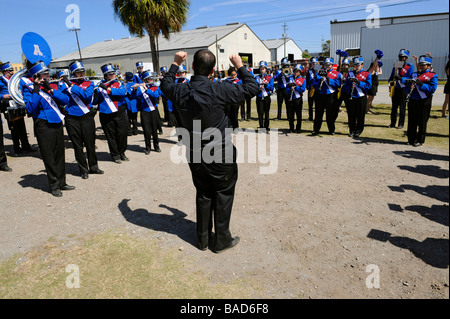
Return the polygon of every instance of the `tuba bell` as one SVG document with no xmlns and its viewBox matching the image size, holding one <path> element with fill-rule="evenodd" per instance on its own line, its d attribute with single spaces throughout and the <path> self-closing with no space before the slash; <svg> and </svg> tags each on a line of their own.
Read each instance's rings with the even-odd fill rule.
<svg viewBox="0 0 450 319">
<path fill-rule="evenodd" d="M 10 80 L 8 84 L 8 90 L 11 97 L 15 103 L 21 106 L 25 106 L 25 104 L 22 93 L 20 89 L 20 79 L 27 74 L 28 70 L 24 68 L 13 75 Z"/>
</svg>

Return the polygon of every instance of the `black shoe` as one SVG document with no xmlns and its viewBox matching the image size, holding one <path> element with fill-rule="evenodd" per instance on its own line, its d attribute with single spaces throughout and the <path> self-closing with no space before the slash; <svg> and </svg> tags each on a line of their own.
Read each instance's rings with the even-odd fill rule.
<svg viewBox="0 0 450 319">
<path fill-rule="evenodd" d="M 399 125 L 398 128 L 399 129 L 403 129 L 404 126 L 403 125 Z"/>
<path fill-rule="evenodd" d="M 353 136 L 353 137 L 357 138 L 361 135 L 359 133 L 355 133 Z"/>
<path fill-rule="evenodd" d="M 348 137 L 349 136 L 350 137 L 354 137 L 354 133 L 353 132 L 349 133 Z"/>
<path fill-rule="evenodd" d="M 5 165 L 1 167 L 0 166 L 0 171 L 9 172 L 13 171 L 12 170 L 11 168 L 6 165 Z"/>
<path fill-rule="evenodd" d="M 31 145 L 30 147 L 24 148 L 23 147 L 23 151 L 29 153 L 36 152 L 37 150 L 32 148 Z"/>
<path fill-rule="evenodd" d="M 156 146 L 155 151 L 159 153 L 161 152 L 161 149 L 158 147 L 157 148 Z"/>
<path fill-rule="evenodd" d="M 92 174 L 104 174 L 104 171 L 97 168 L 98 169 L 92 170 L 90 170 L 89 173 Z"/>
<path fill-rule="evenodd" d="M 60 189 L 55 189 L 57 190 L 52 190 L 51 192 L 53 196 L 58 197 L 62 197 L 63 194 L 62 193 Z"/>
<path fill-rule="evenodd" d="M 230 243 L 223 248 L 221 249 L 215 249 L 215 253 L 221 253 L 229 249 L 234 247 L 235 246 L 239 243 L 240 239 L 238 236 L 235 236 L 230 242 Z"/>
<path fill-rule="evenodd" d="M 82 179 L 88 179 L 88 173 L 82 173 L 81 176 Z"/>
<path fill-rule="evenodd" d="M 75 188 L 76 187 L 72 186 L 66 184 L 62 186 L 58 189 L 66 191 L 67 190 L 74 190 Z"/>
<path fill-rule="evenodd" d="M 393 126 L 392 124 L 387 127 L 391 128 L 395 128 L 395 123 Z"/>
<path fill-rule="evenodd" d="M 150 154 L 150 150 L 147 149 L 144 151 L 145 155 L 149 155 Z"/>
<path fill-rule="evenodd" d="M 317 136 L 319 134 L 316 132 L 312 132 L 311 136 L 312 135 L 313 136 Z"/>
<path fill-rule="evenodd" d="M 122 156 L 121 154 L 121 160 L 124 161 L 129 161 L 129 157 L 128 159 L 124 153 Z"/>
<path fill-rule="evenodd" d="M 335 135 L 335 132 L 330 132 L 331 135 Z"/>
<path fill-rule="evenodd" d="M 115 159 L 114 161 L 116 164 L 120 164 L 123 162 L 119 159 Z"/>
<path fill-rule="evenodd" d="M 414 147 L 418 147 L 422 145 L 421 143 L 417 142 L 413 144 Z"/>
<path fill-rule="evenodd" d="M 199 250 L 204 251 L 206 251 L 208 249 L 208 245 L 204 245 L 199 243 L 198 246 Z"/>
</svg>

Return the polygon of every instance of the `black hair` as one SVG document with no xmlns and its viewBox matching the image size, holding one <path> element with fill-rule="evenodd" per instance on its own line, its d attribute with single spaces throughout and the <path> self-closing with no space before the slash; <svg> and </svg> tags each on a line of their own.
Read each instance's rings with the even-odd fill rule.
<svg viewBox="0 0 450 319">
<path fill-rule="evenodd" d="M 194 55 L 193 64 L 194 74 L 199 75 L 208 76 L 212 71 L 215 65 L 216 61 L 216 59 L 213 53 L 209 50 L 205 49 L 202 49 L 197 51 Z"/>
</svg>

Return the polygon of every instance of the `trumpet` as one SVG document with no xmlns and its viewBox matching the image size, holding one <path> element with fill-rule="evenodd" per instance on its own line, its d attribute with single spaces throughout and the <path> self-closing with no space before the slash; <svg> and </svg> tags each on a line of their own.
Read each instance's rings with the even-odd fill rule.
<svg viewBox="0 0 450 319">
<path fill-rule="evenodd" d="M 290 68 L 283 68 L 282 71 L 285 76 L 289 76 L 291 73 L 291 72 Z"/>
</svg>

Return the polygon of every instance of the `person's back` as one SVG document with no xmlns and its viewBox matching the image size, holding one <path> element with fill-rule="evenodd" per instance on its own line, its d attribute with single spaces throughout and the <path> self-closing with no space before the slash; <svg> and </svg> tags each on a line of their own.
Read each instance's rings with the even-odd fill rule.
<svg viewBox="0 0 450 319">
<path fill-rule="evenodd" d="M 213 149 L 220 141 L 224 152 L 231 142 L 231 138 L 226 138 L 226 128 L 229 128 L 225 107 L 230 104 L 241 104 L 248 98 L 255 96 L 258 90 L 257 83 L 245 67 L 241 66 L 242 62 L 237 66 L 240 66 L 241 77 L 243 77 L 243 85 L 237 86 L 230 82 L 211 82 L 208 77 L 214 70 L 215 57 L 209 50 L 199 50 L 194 57 L 194 64 L 193 62 L 194 74 L 189 83 L 173 85 L 174 74 L 177 66 L 173 64 L 164 78 L 161 83 L 161 89 L 166 96 L 173 102 L 179 113 L 181 124 L 190 134 L 190 151 L 200 151 L 208 144 Z M 203 133 L 210 128 L 215 128 L 219 130 L 222 138 L 221 141 L 207 139 L 203 140 L 198 134 Z M 192 143 L 195 136 L 200 137 L 201 143 Z M 195 145 L 201 146 L 201 150 L 194 150 Z"/>
<path fill-rule="evenodd" d="M 188 154 L 189 165 L 196 190 L 197 232 L 199 250 L 206 250 L 212 238 L 212 224 L 215 230 L 214 251 L 218 253 L 235 246 L 239 241 L 239 237 L 232 237 L 229 229 L 230 219 L 238 173 L 235 157 L 231 159 L 221 156 L 219 161 L 215 152 L 212 162 L 202 158 L 203 148 L 207 145 L 213 149 L 217 146 L 221 146 L 223 153 L 229 145 L 234 150 L 231 140 L 231 131 L 227 132 L 228 120 L 225 110 L 225 106 L 232 103 L 238 104 L 256 95 L 258 91 L 258 86 L 255 80 L 242 63 L 241 58 L 237 55 L 231 55 L 230 60 L 236 68 L 242 80 L 243 85 L 236 85 L 225 82 L 211 82 L 208 77 L 214 72 L 215 56 L 208 50 L 198 50 L 194 56 L 193 68 L 195 74 L 189 83 L 175 84 L 175 76 L 179 66 L 185 61 L 187 55 L 184 51 L 175 53 L 174 62 L 161 82 L 161 90 L 174 104 L 174 108 L 178 111 L 181 119 L 181 126 L 189 131 L 191 158 Z M 212 133 L 210 128 L 220 130 L 221 138 L 214 137 L 212 141 L 201 134 Z M 199 150 L 196 145 L 200 146 Z M 225 162 L 221 159 L 225 158 Z"/>
</svg>

